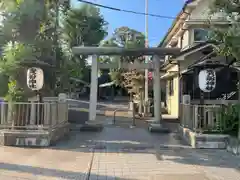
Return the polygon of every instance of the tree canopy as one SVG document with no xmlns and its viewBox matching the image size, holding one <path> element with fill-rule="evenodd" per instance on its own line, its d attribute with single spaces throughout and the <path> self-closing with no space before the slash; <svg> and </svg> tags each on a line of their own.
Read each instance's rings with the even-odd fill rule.
<svg viewBox="0 0 240 180">
<path fill-rule="evenodd" d="M 88 69 L 86 61 L 87 61 L 87 56 L 82 56 L 76 55 L 78 56 L 72 54 L 71 50 L 73 46 L 98 46 L 102 40 L 106 37 L 107 33 L 107 27 L 108 23 L 104 19 L 100 12 L 99 8 L 93 6 L 87 5 L 83 5 L 78 8 L 69 9 L 66 14 L 63 20 L 62 27 L 62 35 L 64 52 L 67 59 L 64 63 L 63 68 L 68 71 L 69 76 L 77 78 L 85 79 L 84 74 L 88 74 L 86 70 Z"/>
<path fill-rule="evenodd" d="M 240 1 L 232 0 L 214 0 L 211 6 L 211 15 L 221 14 L 226 19 L 224 20 L 230 21 L 231 25 L 217 26 L 213 24 L 213 32 L 211 35 L 211 39 L 216 41 L 219 45 L 218 52 L 223 55 L 226 56 L 232 56 L 238 60 L 240 60 L 240 50 L 239 52 L 240 44 Z"/>
<path fill-rule="evenodd" d="M 75 8 L 70 8 L 69 1 L 58 1 L 46 0 L 42 1 L 34 0 L 2 0 L 0 3 L 0 10 L 2 18 L 2 22 L 0 26 L 0 44 L 2 51 L 2 56 L 0 60 L 0 71 L 4 78 L 3 83 L 6 77 L 16 83 L 16 87 L 22 88 L 28 93 L 26 85 L 26 68 L 33 66 L 41 67 L 44 71 L 45 81 L 45 92 L 50 92 L 50 90 L 61 91 L 66 88 L 69 88 L 69 78 L 78 78 L 86 81 L 90 81 L 90 68 L 87 62 L 87 56 L 82 55 L 78 56 L 74 55 L 71 50 L 73 46 L 110 46 L 131 48 L 134 47 L 144 47 L 144 34 L 128 27 L 121 27 L 116 29 L 111 37 L 104 41 L 107 34 L 107 29 L 108 25 L 101 13 L 99 8 L 94 6 L 85 4 Z M 110 73 L 113 80 L 119 85 L 123 86 L 129 90 L 129 93 L 138 93 L 143 91 L 144 72 L 130 71 L 114 69 Z M 98 58 L 100 61 L 109 62 L 125 61 L 129 62 L 138 61 L 143 61 L 143 57 L 105 57 Z M 58 80 L 58 86 L 54 83 Z"/>
<path fill-rule="evenodd" d="M 115 84 L 119 85 L 127 89 L 131 97 L 134 95 L 135 99 L 141 100 L 140 101 L 140 107 L 142 107 L 141 104 L 143 104 L 143 100 L 144 84 L 145 80 L 144 71 L 135 70 L 117 69 L 111 69 L 110 72 L 111 79 L 115 82 Z M 145 38 L 144 34 L 128 27 L 122 26 L 124 27 L 117 28 L 114 32 L 112 36 L 107 40 L 102 43 L 102 46 L 119 47 L 131 48 L 144 47 L 145 45 Z M 102 61 L 107 62 L 111 62 L 116 63 L 119 61 L 132 63 L 135 61 L 140 61 L 140 62 L 144 61 L 144 57 L 142 56 L 112 56 L 110 57 L 105 57 L 101 59 Z M 140 113 L 141 113 L 141 108 L 139 109 Z"/>
</svg>

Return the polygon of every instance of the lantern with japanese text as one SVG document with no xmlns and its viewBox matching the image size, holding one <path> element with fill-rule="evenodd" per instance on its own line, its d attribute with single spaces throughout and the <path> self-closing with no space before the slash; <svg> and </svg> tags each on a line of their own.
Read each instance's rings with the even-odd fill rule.
<svg viewBox="0 0 240 180">
<path fill-rule="evenodd" d="M 41 68 L 33 67 L 31 68 L 29 68 L 27 72 L 27 85 L 30 89 L 34 91 L 38 91 L 38 90 L 42 89 L 42 88 L 44 84 L 44 74 L 42 69 Z"/>
<path fill-rule="evenodd" d="M 215 70 L 211 69 L 204 69 L 199 72 L 198 79 L 199 88 L 204 92 L 209 92 L 213 91 L 216 87 L 216 74 Z"/>
</svg>

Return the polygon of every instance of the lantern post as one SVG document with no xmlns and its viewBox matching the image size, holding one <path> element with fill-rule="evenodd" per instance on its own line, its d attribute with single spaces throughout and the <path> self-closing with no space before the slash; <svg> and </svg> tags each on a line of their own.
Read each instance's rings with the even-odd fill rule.
<svg viewBox="0 0 240 180">
<path fill-rule="evenodd" d="M 198 126 L 202 127 L 204 122 L 204 106 L 203 108 L 204 102 L 204 93 L 209 93 L 213 91 L 216 87 L 216 74 L 215 69 L 222 67 L 226 67 L 226 64 L 222 64 L 218 62 L 209 60 L 206 60 L 192 66 L 193 69 L 195 73 L 195 76 L 198 76 L 197 83 L 200 89 L 200 122 L 197 122 L 201 124 L 196 126 L 200 127 Z"/>
<path fill-rule="evenodd" d="M 39 90 L 41 90 L 44 84 L 44 74 L 42 69 L 37 67 L 32 67 L 27 70 L 27 86 L 33 91 L 37 93 L 35 94 L 39 97 L 38 98 L 39 103 L 43 102 L 42 101 L 42 96 Z M 38 124 L 42 123 L 43 114 L 42 113 L 42 108 L 43 108 L 41 104 L 40 103 L 39 111 L 39 122 L 35 122 Z"/>
</svg>

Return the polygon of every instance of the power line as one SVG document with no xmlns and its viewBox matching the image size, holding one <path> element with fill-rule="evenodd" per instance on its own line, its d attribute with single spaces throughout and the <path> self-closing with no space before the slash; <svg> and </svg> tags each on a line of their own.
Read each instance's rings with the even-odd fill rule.
<svg viewBox="0 0 240 180">
<path fill-rule="evenodd" d="M 92 5 L 103 8 L 115 11 L 128 13 L 140 15 L 155 17 L 165 19 L 176 19 L 176 17 L 168 16 L 161 15 L 149 13 L 139 12 L 131 10 L 122 9 L 114 7 L 102 5 L 102 4 L 95 3 L 83 0 L 77 0 L 80 2 Z"/>
</svg>

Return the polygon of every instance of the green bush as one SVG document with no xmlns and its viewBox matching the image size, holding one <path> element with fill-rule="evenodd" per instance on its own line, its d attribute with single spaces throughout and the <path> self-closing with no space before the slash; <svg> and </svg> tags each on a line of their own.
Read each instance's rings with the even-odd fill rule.
<svg viewBox="0 0 240 180">
<path fill-rule="evenodd" d="M 8 84 L 8 91 L 4 99 L 4 100 L 12 102 L 18 102 L 23 101 L 25 100 L 24 95 L 24 91 L 21 89 L 17 87 L 17 83 L 16 80 L 11 80 Z"/>
<path fill-rule="evenodd" d="M 231 135 L 236 136 L 238 135 L 239 119 L 240 108 L 240 104 L 234 104 L 236 105 L 230 104 L 226 106 L 222 106 L 219 111 L 219 116 L 217 124 L 217 129 L 222 133 Z"/>
</svg>

